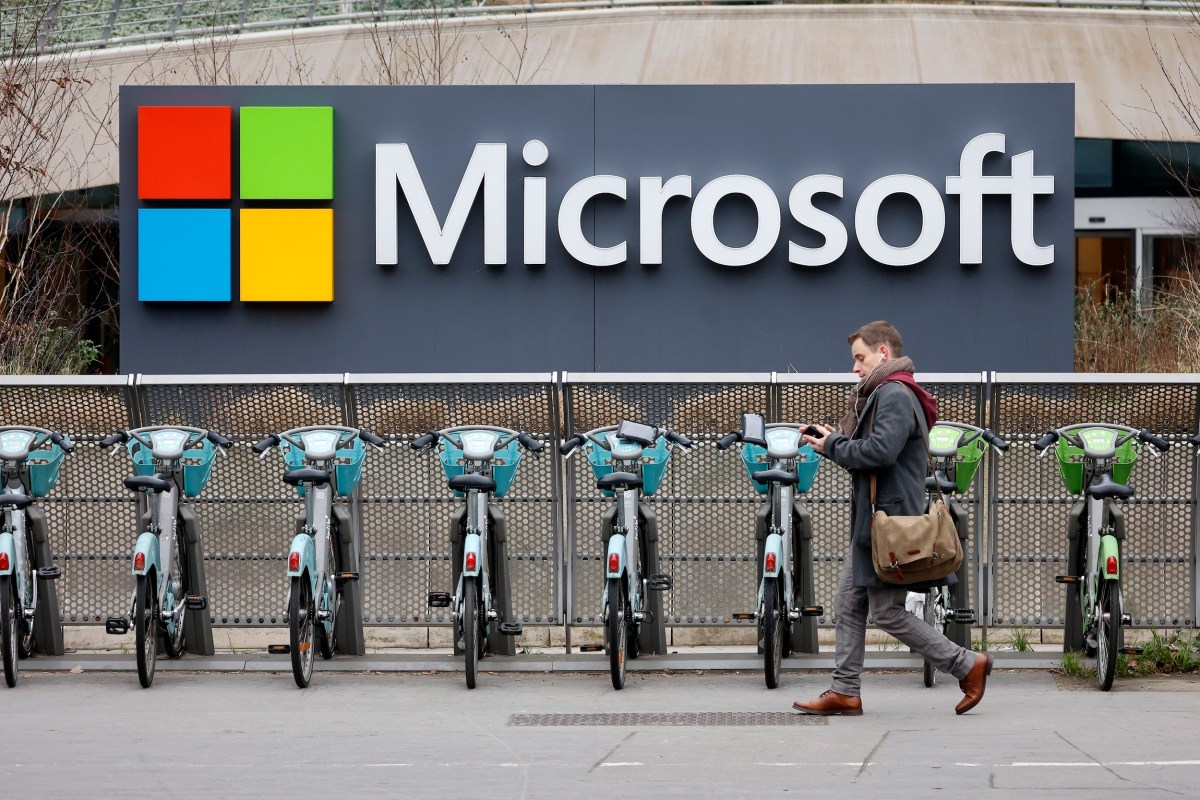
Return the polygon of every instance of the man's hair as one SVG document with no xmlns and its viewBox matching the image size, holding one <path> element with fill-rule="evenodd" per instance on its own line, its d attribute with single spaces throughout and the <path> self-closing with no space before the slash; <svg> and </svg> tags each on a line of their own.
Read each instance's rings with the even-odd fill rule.
<svg viewBox="0 0 1200 800">
<path fill-rule="evenodd" d="M 861 338 L 866 345 L 873 349 L 877 349 L 882 345 L 887 345 L 892 357 L 901 357 L 903 349 L 903 340 L 898 330 L 888 322 L 880 320 L 865 324 L 849 335 L 848 342 L 852 345 L 856 340 Z"/>
</svg>

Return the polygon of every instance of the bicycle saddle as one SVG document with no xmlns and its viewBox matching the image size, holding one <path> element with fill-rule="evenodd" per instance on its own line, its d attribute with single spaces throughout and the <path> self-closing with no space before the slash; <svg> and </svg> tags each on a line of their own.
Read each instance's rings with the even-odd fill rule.
<svg viewBox="0 0 1200 800">
<path fill-rule="evenodd" d="M 148 489 L 157 492 L 167 491 L 173 486 L 172 482 L 157 475 L 152 476 L 127 476 L 123 478 L 123 484 L 129 489 L 134 491 Z"/>
<path fill-rule="evenodd" d="M 34 498 L 23 494 L 12 492 L 5 492 L 0 495 L 0 507 L 10 507 L 17 510 L 22 509 L 30 505 L 34 502 Z"/>
<path fill-rule="evenodd" d="M 948 479 L 943 472 L 938 471 L 934 476 L 929 476 L 926 478 L 925 487 L 927 491 L 935 491 L 938 487 L 943 492 L 954 492 L 957 488 L 956 482 Z"/>
<path fill-rule="evenodd" d="M 773 483 L 777 483 L 781 485 L 792 486 L 798 484 L 799 478 L 797 473 L 781 469 L 768 469 L 754 473 L 752 477 L 755 482 L 762 484 Z"/>
<path fill-rule="evenodd" d="M 633 473 L 619 471 L 615 471 L 601 478 L 597 482 L 597 488 L 604 490 L 623 488 L 640 488 L 644 485 L 642 479 Z"/>
<path fill-rule="evenodd" d="M 302 467 L 287 471 L 283 476 L 283 481 L 288 484 L 293 486 L 297 486 L 301 483 L 311 483 L 315 485 L 323 485 L 330 482 L 330 473 L 326 470 L 310 467 Z"/>
<path fill-rule="evenodd" d="M 493 478 L 477 473 L 466 473 L 451 477 L 448 482 L 450 488 L 459 491 L 464 491 L 473 489 L 486 492 L 492 492 L 496 490 L 497 486 L 496 482 Z"/>
<path fill-rule="evenodd" d="M 1095 480 L 1086 490 L 1088 496 L 1099 499 L 1116 498 L 1128 498 L 1134 494 L 1134 489 L 1130 486 L 1116 482 L 1109 475 L 1105 474 Z"/>
</svg>

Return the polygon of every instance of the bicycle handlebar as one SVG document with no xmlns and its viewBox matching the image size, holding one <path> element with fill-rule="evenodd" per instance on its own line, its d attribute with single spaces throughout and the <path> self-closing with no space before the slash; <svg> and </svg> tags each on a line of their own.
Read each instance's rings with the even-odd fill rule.
<svg viewBox="0 0 1200 800">
<path fill-rule="evenodd" d="M 1057 442 L 1060 438 L 1064 439 L 1073 446 L 1082 448 L 1084 444 L 1077 431 L 1088 428 L 1104 428 L 1126 435 L 1117 437 L 1115 445 L 1121 446 L 1135 437 L 1144 443 L 1152 446 L 1161 452 L 1167 451 L 1170 446 L 1168 441 L 1145 428 L 1139 429 L 1117 424 L 1107 423 L 1082 423 L 1052 430 L 1043 435 L 1034 443 L 1034 447 L 1039 453 L 1043 452 L 1051 445 Z"/>
<path fill-rule="evenodd" d="M 737 431 L 730 433 L 718 440 L 717 444 L 717 448 L 722 451 L 727 449 L 735 443 L 741 440 L 741 433 Z"/>
<path fill-rule="evenodd" d="M 9 426 L 0 426 L 0 431 L 17 430 L 35 434 L 42 437 L 40 441 L 35 439 L 36 443 L 30 450 L 42 447 L 47 440 L 60 447 L 64 453 L 71 454 L 76 450 L 75 445 L 66 441 L 64 435 L 59 432 L 33 426 L 7 425 Z"/>
<path fill-rule="evenodd" d="M 431 431 L 415 439 L 410 443 L 410 447 L 415 450 L 422 450 L 428 447 L 439 438 L 445 439 L 456 447 L 461 447 L 460 442 L 452 438 L 450 434 L 471 430 L 485 430 L 508 435 L 500 437 L 493 449 L 493 453 L 507 446 L 515 439 L 529 452 L 536 455 L 543 451 L 544 445 L 528 433 L 498 426 L 480 425 L 464 425 L 445 429 L 440 431 Z"/>
<path fill-rule="evenodd" d="M 603 450 L 610 451 L 609 442 L 600 434 L 617 431 L 620 425 L 610 425 L 596 428 L 586 432 L 577 434 L 563 442 L 560 446 L 560 453 L 565 456 L 569 456 L 574 450 L 586 441 L 590 441 Z M 693 440 L 685 434 L 681 433 L 669 428 L 659 428 L 655 427 L 657 436 L 665 436 L 670 442 L 689 450 L 694 444 Z"/>
</svg>

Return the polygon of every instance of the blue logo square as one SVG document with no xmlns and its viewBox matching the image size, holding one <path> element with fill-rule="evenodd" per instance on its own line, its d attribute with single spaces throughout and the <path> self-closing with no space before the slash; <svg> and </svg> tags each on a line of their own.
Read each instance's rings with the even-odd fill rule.
<svg viewBox="0 0 1200 800">
<path fill-rule="evenodd" d="M 226 209 L 170 208 L 166 209 L 138 209 L 138 297 L 140 301 L 182 301 L 186 302 L 231 301 L 231 211 Z"/>
</svg>

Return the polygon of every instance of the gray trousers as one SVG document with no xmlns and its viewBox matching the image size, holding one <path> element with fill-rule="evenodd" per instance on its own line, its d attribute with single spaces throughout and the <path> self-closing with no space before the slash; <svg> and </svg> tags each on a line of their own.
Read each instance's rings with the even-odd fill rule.
<svg viewBox="0 0 1200 800">
<path fill-rule="evenodd" d="M 936 668 L 960 680 L 966 677 L 975 661 L 975 654 L 951 641 L 945 635 L 904 609 L 907 590 L 904 586 L 885 586 L 877 588 L 856 587 L 853 582 L 853 545 L 846 556 L 839 578 L 835 599 L 836 622 L 835 627 L 836 643 L 832 690 L 840 694 L 858 696 L 861 692 L 861 677 L 865 654 L 865 633 L 869 611 L 876 626 L 931 661 Z"/>
</svg>

